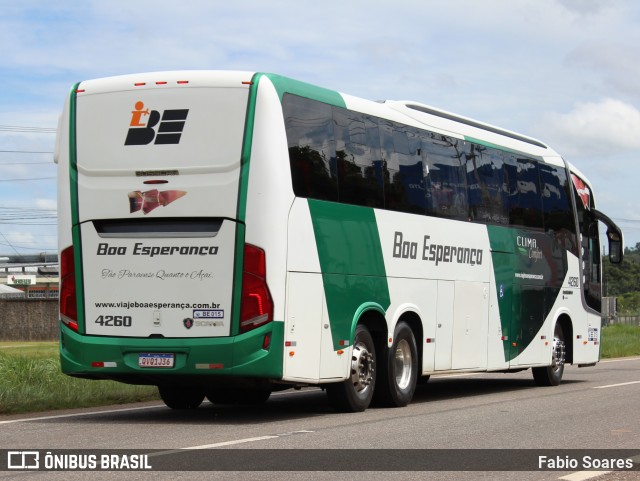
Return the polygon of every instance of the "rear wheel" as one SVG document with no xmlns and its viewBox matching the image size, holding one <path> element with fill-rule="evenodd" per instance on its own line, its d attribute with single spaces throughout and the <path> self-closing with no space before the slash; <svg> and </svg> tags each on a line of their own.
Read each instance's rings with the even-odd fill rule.
<svg viewBox="0 0 640 481">
<path fill-rule="evenodd" d="M 169 407 L 173 409 L 194 409 L 198 408 L 204 399 L 205 394 L 203 389 L 194 387 L 174 386 L 158 386 L 159 393 L 164 403 Z"/>
<path fill-rule="evenodd" d="M 392 346 L 389 350 L 384 368 L 380 368 L 380 376 L 376 396 L 376 401 L 381 404 L 399 407 L 405 406 L 412 400 L 416 387 L 418 375 L 418 358 L 416 341 L 411 328 L 404 322 L 400 322 L 396 327 Z"/>
<path fill-rule="evenodd" d="M 371 403 L 376 382 L 375 351 L 373 339 L 367 328 L 362 325 L 358 325 L 355 332 L 353 350 L 351 361 L 349 378 L 342 383 L 330 384 L 326 388 L 329 401 L 337 410 L 349 412 L 360 412 L 365 410 Z"/>
<path fill-rule="evenodd" d="M 566 354 L 566 346 L 564 340 L 564 335 L 560 325 L 556 323 L 554 334 L 552 357 L 550 366 L 544 367 L 532 368 L 533 377 L 535 382 L 538 386 L 556 386 L 560 384 L 562 379 L 564 369 Z"/>
</svg>

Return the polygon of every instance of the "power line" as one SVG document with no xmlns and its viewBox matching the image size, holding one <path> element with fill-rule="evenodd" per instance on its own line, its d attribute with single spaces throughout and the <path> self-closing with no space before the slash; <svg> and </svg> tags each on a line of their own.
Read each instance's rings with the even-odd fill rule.
<svg viewBox="0 0 640 481">
<path fill-rule="evenodd" d="M 0 162 L 0 166 L 19 165 L 40 165 L 49 164 L 54 165 L 52 161 L 44 161 L 42 162 L 9 162 L 3 163 L 5 162 Z"/>
<path fill-rule="evenodd" d="M 0 179 L 0 182 L 11 182 L 28 181 L 32 181 L 51 180 L 57 178 L 55 177 L 41 177 L 39 178 L 31 178 L 11 179 Z"/>
<path fill-rule="evenodd" d="M 19 150 L 0 150 L 0 153 L 10 153 L 31 154 L 52 154 L 55 152 L 51 151 L 39 151 Z"/>
<path fill-rule="evenodd" d="M 0 125 L 0 131 L 12 132 L 33 133 L 41 133 L 52 134 L 56 133 L 56 128 L 38 127 L 18 126 Z"/>
</svg>

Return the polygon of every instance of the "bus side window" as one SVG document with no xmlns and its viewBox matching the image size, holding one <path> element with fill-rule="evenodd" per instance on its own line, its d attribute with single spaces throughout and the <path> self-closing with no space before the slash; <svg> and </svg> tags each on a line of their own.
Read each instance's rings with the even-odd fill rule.
<svg viewBox="0 0 640 481">
<path fill-rule="evenodd" d="M 336 166 L 336 155 L 331 108 L 329 105 L 307 99 L 290 94 L 285 94 L 283 100 L 283 109 L 289 152 L 293 189 L 296 196 L 303 197 L 309 197 L 323 200 L 338 201 L 338 188 Z"/>
<path fill-rule="evenodd" d="M 467 177 L 467 182 L 469 189 L 469 218 L 475 221 L 500 225 L 505 225 L 509 223 L 509 216 L 506 202 L 509 198 L 505 195 L 504 182 L 503 156 L 500 150 L 475 144 L 468 144 L 465 154 Z"/>
<path fill-rule="evenodd" d="M 465 169 L 460 159 L 463 154 L 458 145 L 458 140 L 439 134 L 424 132 L 422 139 L 422 155 L 426 159 L 428 175 L 426 179 L 426 193 L 428 214 L 436 216 L 461 220 L 469 220 L 468 211 L 467 190 L 465 176 Z"/>
<path fill-rule="evenodd" d="M 421 155 L 421 145 L 418 130 L 413 128 L 390 122 L 385 122 L 381 131 L 381 141 L 384 146 L 385 170 L 385 209 L 421 214 L 426 214 L 426 203 L 423 161 Z"/>
<path fill-rule="evenodd" d="M 553 237 L 562 247 L 578 256 L 578 250 L 574 216 L 571 204 L 570 189 L 571 188 L 567 174 L 566 169 L 562 167 L 540 163 L 539 168 L 545 231 Z"/>
<path fill-rule="evenodd" d="M 539 229 L 543 229 L 542 203 L 540 193 L 540 184 L 538 172 L 538 162 L 530 159 L 510 154 L 505 154 L 505 160 L 510 171 L 509 178 L 510 185 L 509 206 L 509 217 L 511 225 L 527 227 Z M 515 185 L 513 182 L 513 175 L 515 172 Z"/>
<path fill-rule="evenodd" d="M 374 127 L 367 122 L 364 114 L 359 113 L 340 108 L 333 107 L 334 130 L 338 171 L 339 202 L 378 208 L 382 208 L 384 204 L 383 187 L 381 167 L 379 160 L 379 149 L 369 143 L 373 136 L 367 134 L 367 124 L 370 130 Z"/>
</svg>

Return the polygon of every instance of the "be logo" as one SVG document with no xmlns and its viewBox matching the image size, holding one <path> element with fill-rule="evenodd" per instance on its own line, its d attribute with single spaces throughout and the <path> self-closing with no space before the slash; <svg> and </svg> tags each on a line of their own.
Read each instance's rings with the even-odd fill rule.
<svg viewBox="0 0 640 481">
<path fill-rule="evenodd" d="M 180 140 L 186 121 L 189 109 L 181 109 L 165 110 L 161 115 L 159 111 L 147 109 L 142 101 L 137 101 L 131 116 L 130 126 L 125 141 L 125 145 L 147 145 L 153 142 L 155 144 L 178 144 Z"/>
</svg>

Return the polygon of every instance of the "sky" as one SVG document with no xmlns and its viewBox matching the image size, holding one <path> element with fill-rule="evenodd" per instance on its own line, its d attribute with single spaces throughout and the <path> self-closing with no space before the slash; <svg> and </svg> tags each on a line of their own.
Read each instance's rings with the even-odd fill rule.
<svg viewBox="0 0 640 481">
<path fill-rule="evenodd" d="M 0 0 L 0 229 L 0 255 L 56 252 L 56 167 L 52 161 L 58 117 L 72 84 L 82 80 L 147 71 L 202 69 L 262 71 L 276 73 L 371 100 L 413 100 L 541 139 L 580 169 L 593 184 L 597 205 L 623 228 L 627 247 L 640 242 L 640 215 L 638 211 L 640 139 L 640 3 L 636 0 L 329 0 L 246 0 L 240 3 L 211 0 L 185 0 L 178 2 L 139 0 Z"/>
</svg>

